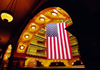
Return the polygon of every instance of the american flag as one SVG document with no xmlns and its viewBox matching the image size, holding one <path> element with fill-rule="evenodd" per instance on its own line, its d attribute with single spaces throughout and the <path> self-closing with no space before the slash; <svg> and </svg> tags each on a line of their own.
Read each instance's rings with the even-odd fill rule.
<svg viewBox="0 0 100 70">
<path fill-rule="evenodd" d="M 50 24 L 46 25 L 46 29 L 47 33 L 46 37 L 47 41 L 46 39 L 47 51 L 47 59 L 72 59 L 72 54 L 70 45 L 69 40 L 69 38 L 67 30 L 64 29 L 67 27 L 67 23 L 57 23 L 55 24 Z"/>
</svg>

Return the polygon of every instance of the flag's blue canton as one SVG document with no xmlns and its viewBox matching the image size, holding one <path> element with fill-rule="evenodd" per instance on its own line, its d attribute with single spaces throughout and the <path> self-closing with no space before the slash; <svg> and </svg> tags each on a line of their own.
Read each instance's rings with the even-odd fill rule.
<svg viewBox="0 0 100 70">
<path fill-rule="evenodd" d="M 46 27 L 47 33 L 47 37 L 53 37 L 58 36 L 58 33 L 57 24 L 47 24 Z"/>
</svg>

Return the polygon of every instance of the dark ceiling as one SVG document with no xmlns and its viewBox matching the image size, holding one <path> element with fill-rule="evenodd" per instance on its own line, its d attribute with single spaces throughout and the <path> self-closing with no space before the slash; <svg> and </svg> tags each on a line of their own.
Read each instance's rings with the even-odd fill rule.
<svg viewBox="0 0 100 70">
<path fill-rule="evenodd" d="M 87 21 L 89 17 L 95 13 L 100 10 L 100 6 L 99 2 L 100 4 L 99 0 L 87 0 L 89 1 L 85 0 L 17 0 L 16 8 L 15 8 L 15 12 L 13 13 L 14 19 L 13 21 L 9 23 L 1 20 L 0 18 L 0 48 L 4 49 L 3 48 L 9 43 L 12 42 L 14 43 L 14 47 L 15 46 L 18 39 L 22 31 L 27 24 L 30 19 L 34 17 L 37 13 L 46 8 L 51 7 L 59 7 L 63 9 L 67 12 L 68 12 L 72 19 L 74 24 L 75 24 L 77 25 L 72 28 L 73 29 L 77 29 L 78 26 L 79 28 L 81 24 L 82 27 L 81 22 L 86 22 L 86 19 Z M 5 10 L 7 6 L 11 0 L 0 0 L 0 11 Z M 14 10 L 14 8 L 12 5 L 11 12 Z M 83 25 L 86 26 L 86 24 Z M 8 9 L 9 11 L 9 6 Z"/>
<path fill-rule="evenodd" d="M 27 20 L 27 18 L 31 15 L 31 11 L 32 13 L 35 9 L 36 11 L 36 8 L 40 6 L 46 1 L 48 0 L 42 0 L 44 1 L 39 0 L 15 0 L 13 5 L 12 6 L 11 11 L 13 14 L 14 20 L 13 21 L 9 23 L 1 20 L 1 17 L 0 20 L 0 39 L 1 37 L 0 42 L 0 47 L 2 47 L 7 43 L 9 42 L 7 41 L 10 41 L 12 37 L 17 33 L 15 32 L 19 32 L 18 31 L 23 24 L 24 24 L 25 20 Z M 0 11 L 5 10 L 7 6 L 7 10 L 10 10 L 11 4 L 12 2 L 13 0 L 12 1 L 11 0 L 5 0 L 0 0 Z M 17 7 L 13 7 L 15 6 L 15 2 L 17 1 L 16 6 Z M 11 2 L 10 4 L 8 7 L 8 5 L 10 1 Z M 15 12 L 13 12 L 14 10 L 15 8 Z"/>
</svg>

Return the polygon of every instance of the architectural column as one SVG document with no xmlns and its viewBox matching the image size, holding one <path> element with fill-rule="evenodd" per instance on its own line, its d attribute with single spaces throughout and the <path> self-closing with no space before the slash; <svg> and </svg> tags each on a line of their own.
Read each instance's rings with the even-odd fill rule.
<svg viewBox="0 0 100 70">
<path fill-rule="evenodd" d="M 45 61 L 41 61 L 43 62 L 43 66 L 45 67 L 49 67 L 51 61 L 49 60 L 43 60 Z"/>
</svg>

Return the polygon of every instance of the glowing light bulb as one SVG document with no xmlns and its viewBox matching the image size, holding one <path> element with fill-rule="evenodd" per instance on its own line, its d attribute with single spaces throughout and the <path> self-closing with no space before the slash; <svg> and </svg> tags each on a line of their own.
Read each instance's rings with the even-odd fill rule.
<svg viewBox="0 0 100 70">
<path fill-rule="evenodd" d="M 56 16 L 57 14 L 54 12 L 52 12 L 52 15 Z"/>
<path fill-rule="evenodd" d="M 29 35 L 25 35 L 25 38 L 29 38 Z"/>
<path fill-rule="evenodd" d="M 32 25 L 31 28 L 34 29 L 37 27 L 34 25 Z"/>
<path fill-rule="evenodd" d="M 39 19 L 42 21 L 44 21 L 44 18 L 42 17 Z"/>
<path fill-rule="evenodd" d="M 4 57 L 7 58 L 7 56 Z"/>
<path fill-rule="evenodd" d="M 43 21 L 44 21 L 44 18 L 45 16 L 41 14 L 41 16 L 40 20 Z"/>
<path fill-rule="evenodd" d="M 58 11 L 54 9 L 53 11 L 57 13 Z"/>
<path fill-rule="evenodd" d="M 41 14 L 41 17 L 43 17 L 45 16 Z"/>
<path fill-rule="evenodd" d="M 21 47 L 20 45 L 20 49 L 23 50 L 24 48 L 23 44 Z"/>
</svg>

